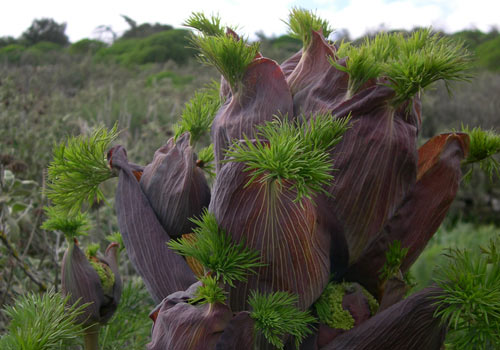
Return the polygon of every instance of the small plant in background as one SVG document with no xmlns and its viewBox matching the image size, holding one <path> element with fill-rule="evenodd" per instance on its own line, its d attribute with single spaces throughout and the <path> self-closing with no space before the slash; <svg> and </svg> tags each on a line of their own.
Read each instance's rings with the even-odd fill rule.
<svg viewBox="0 0 500 350">
<path fill-rule="evenodd" d="M 76 343 L 77 339 L 83 335 L 85 330 L 78 321 L 85 311 L 89 304 L 78 303 L 78 305 L 70 302 L 70 296 L 63 297 L 52 289 L 50 289 L 42 295 L 32 293 L 18 298 L 13 306 L 6 308 L 5 312 L 10 319 L 10 323 L 8 329 L 8 333 L 0 339 L 0 348 L 3 350 L 56 350 Z"/>
</svg>

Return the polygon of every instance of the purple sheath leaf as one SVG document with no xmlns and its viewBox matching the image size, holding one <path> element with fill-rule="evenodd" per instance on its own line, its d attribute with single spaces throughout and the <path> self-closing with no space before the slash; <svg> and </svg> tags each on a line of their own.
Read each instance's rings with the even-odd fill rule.
<svg viewBox="0 0 500 350">
<path fill-rule="evenodd" d="M 107 322 L 111 318 L 118 306 L 121 297 L 123 285 L 122 282 L 118 267 L 118 251 L 119 245 L 116 243 L 111 243 L 107 248 L 105 252 L 105 256 L 99 259 L 109 266 L 115 277 L 115 281 L 111 295 L 106 294 L 104 295 L 112 301 L 108 304 L 101 308 L 101 315 L 103 322 Z"/>
<path fill-rule="evenodd" d="M 327 200 L 330 211 L 339 218 L 349 249 L 349 260 L 351 264 L 357 261 L 365 247 L 381 230 L 405 197 L 415 182 L 417 169 L 417 153 L 416 146 L 419 108 L 414 108 L 408 112 L 406 105 L 396 110 L 387 103 L 394 96 L 391 88 L 377 85 L 366 89 L 341 105 L 332 112 L 340 118 L 352 112 L 351 127 L 344 135 L 341 141 L 331 152 L 334 168 L 339 170 L 334 172 L 335 180 L 328 190 L 331 195 Z M 418 107 L 418 100 L 411 105 Z"/>
<path fill-rule="evenodd" d="M 249 312 L 243 311 L 236 314 L 231 320 L 218 340 L 215 350 L 254 350 L 254 321 L 250 316 Z"/>
<path fill-rule="evenodd" d="M 437 350 L 441 349 L 446 331 L 446 326 L 440 323 L 440 319 L 433 317 L 436 307 L 433 297 L 439 294 L 441 290 L 434 287 L 430 287 L 423 290 L 379 313 L 360 325 L 337 337 L 330 343 L 319 350 L 383 350 L 394 349 L 417 350 Z"/>
<path fill-rule="evenodd" d="M 379 312 L 384 310 L 402 300 L 405 296 L 409 289 L 409 287 L 403 279 L 402 280 L 402 276 L 394 276 L 388 279 L 385 283 L 383 289 L 383 295 L 380 302 Z"/>
<path fill-rule="evenodd" d="M 211 132 L 214 145 L 215 158 L 218 172 L 221 166 L 220 161 L 224 159 L 224 152 L 234 139 L 242 139 L 244 134 L 252 138 L 257 125 L 272 120 L 274 115 L 278 114 L 287 115 L 291 118 L 293 113 L 291 94 L 282 71 L 275 61 L 265 58 L 256 58 L 249 66 L 238 90 L 232 93 L 232 97 L 220 109 L 214 119 Z"/>
<path fill-rule="evenodd" d="M 400 207 L 387 224 L 383 231 L 372 242 L 365 250 L 360 258 L 349 270 L 346 275 L 346 279 L 361 282 L 372 294 L 380 296 L 378 273 L 385 263 L 385 254 L 389 247 L 395 240 L 399 240 L 403 247 L 409 248 L 408 253 L 402 263 L 401 269 L 403 273 L 408 270 L 423 250 L 442 222 L 456 194 L 461 176 L 460 162 L 468 154 L 469 140 L 467 134 L 457 133 L 439 135 L 431 139 L 418 150 L 419 157 L 417 181 L 402 203 Z"/>
<path fill-rule="evenodd" d="M 294 71 L 302 56 L 302 50 L 300 50 L 282 63 L 280 66 L 286 78 L 288 78 L 290 74 Z"/>
<path fill-rule="evenodd" d="M 203 170 L 196 166 L 196 157 L 190 144 L 190 133 L 184 133 L 175 143 L 173 137 L 162 147 L 156 151 L 152 162 L 144 168 L 140 183 L 142 189 L 163 227 L 172 238 L 176 238 L 184 234 L 192 232 L 193 224 L 188 218 L 200 216 L 204 207 L 208 207 L 210 200 L 210 189 L 207 183 Z"/>
<path fill-rule="evenodd" d="M 204 350 L 215 349 L 216 344 L 227 325 L 230 321 L 232 317 L 232 312 L 226 305 L 220 304 L 206 304 L 192 305 L 186 302 L 184 297 L 179 298 L 178 292 L 176 295 L 169 296 L 162 302 L 156 315 L 155 321 L 152 333 L 152 340 L 147 346 L 147 350 Z"/>
<path fill-rule="evenodd" d="M 170 239 L 158 220 L 139 184 L 128 162 L 125 149 L 119 145 L 113 149 L 111 162 L 112 166 L 119 171 L 119 179 L 116 197 L 116 208 L 119 227 L 129 258 L 137 271 L 143 279 L 148 290 L 157 303 L 168 295 L 178 290 L 184 290 L 196 281 L 193 273 L 183 258 L 168 248 L 167 243 Z"/>
<path fill-rule="evenodd" d="M 261 292 L 286 291 L 299 295 L 298 307 L 303 310 L 307 309 L 319 296 L 328 282 L 329 272 L 329 253 L 330 241 L 329 234 L 319 225 L 315 205 L 309 200 L 305 198 L 295 204 L 296 192 L 289 189 L 291 184 L 286 181 L 278 181 L 262 182 L 258 179 L 246 187 L 251 175 L 243 171 L 245 163 L 227 163 L 220 172 L 214 185 L 212 199 L 209 209 L 215 216 L 219 225 L 230 234 L 235 242 L 244 241 L 247 247 L 260 252 L 261 262 L 268 265 L 256 269 L 256 274 L 250 274 L 247 282 L 235 283 L 236 287 L 230 290 L 229 298 L 232 311 L 238 312 L 247 309 L 247 300 L 251 290 L 256 290 Z"/>
<path fill-rule="evenodd" d="M 70 295 L 70 304 L 74 304 L 78 302 L 80 304 L 91 303 L 84 310 L 82 314 L 78 318 L 78 322 L 88 326 L 97 323 L 105 322 L 106 320 L 101 319 L 101 308 L 108 306 L 107 299 L 104 294 L 99 276 L 89 262 L 85 254 L 81 251 L 76 242 L 71 242 L 63 257 L 61 278 L 63 295 Z"/>
<path fill-rule="evenodd" d="M 328 43 L 320 32 L 313 31 L 311 43 L 301 56 L 299 61 L 296 65 L 291 73 L 288 73 L 297 59 L 298 53 L 283 64 L 283 70 L 287 72 L 287 81 L 293 96 L 294 114 L 295 116 L 303 114 L 308 118 L 311 113 L 322 112 L 330 110 L 343 101 L 346 95 L 349 76 L 331 65 L 328 58 L 335 58 L 335 50 L 333 46 Z M 339 64 L 344 64 L 342 60 Z"/>
</svg>

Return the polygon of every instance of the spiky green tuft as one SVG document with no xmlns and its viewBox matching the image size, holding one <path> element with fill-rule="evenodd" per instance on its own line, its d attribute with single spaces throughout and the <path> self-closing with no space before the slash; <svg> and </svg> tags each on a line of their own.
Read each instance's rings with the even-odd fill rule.
<svg viewBox="0 0 500 350">
<path fill-rule="evenodd" d="M 123 241 L 123 238 L 120 232 L 115 232 L 111 234 L 106 236 L 105 238 L 108 242 L 113 243 L 118 243 L 119 245 L 119 250 L 120 252 L 124 250 L 125 248 Z"/>
<path fill-rule="evenodd" d="M 113 289 L 115 282 L 115 276 L 113 272 L 109 266 L 105 263 L 100 261 L 94 257 L 90 257 L 89 262 L 93 269 L 95 270 L 99 277 L 104 293 L 110 295 L 112 294 Z"/>
<path fill-rule="evenodd" d="M 478 162 L 480 167 L 491 179 L 495 173 L 497 177 L 500 177 L 500 163 L 493 157 L 500 152 L 500 135 L 493 130 L 489 130 L 483 131 L 480 127 L 476 127 L 471 130 L 468 126 L 462 126 L 462 132 L 467 133 L 470 138 L 470 145 L 469 154 L 464 161 L 465 165 L 473 165 Z M 473 167 L 464 176 L 465 180 L 469 180 L 472 173 Z"/>
<path fill-rule="evenodd" d="M 196 303 L 201 304 L 208 303 L 213 304 L 220 303 L 225 304 L 227 297 L 227 293 L 221 288 L 217 279 L 212 276 L 204 276 L 199 280 L 203 283 L 198 288 L 195 293 L 195 297 L 190 302 L 194 304 Z"/>
<path fill-rule="evenodd" d="M 437 301 L 436 317 L 440 317 L 451 328 L 447 340 L 456 350 L 475 349 L 495 349 L 500 342 L 500 256 L 497 252 L 497 246 L 500 241 L 498 239 L 490 244 L 482 253 L 456 249 L 450 249 L 446 255 L 448 259 L 447 264 L 438 270 L 437 284 L 444 291 L 435 297 Z"/>
<path fill-rule="evenodd" d="M 101 183 L 115 176 L 107 164 L 106 153 L 118 134 L 116 125 L 110 130 L 100 127 L 96 129 L 87 137 L 83 136 L 71 137 L 64 143 L 55 146 L 53 152 L 54 159 L 50 164 L 48 170 L 48 184 L 47 195 L 54 205 L 63 212 L 70 214 L 76 214 L 85 202 L 89 205 L 93 204 L 94 199 L 98 201 L 103 200 L 104 196 L 99 187 Z"/>
<path fill-rule="evenodd" d="M 78 316 L 82 314 L 84 310 L 89 304 L 83 304 L 77 303 L 70 305 L 69 300 L 70 296 L 63 297 L 52 289 L 43 294 L 31 293 L 18 297 L 12 306 L 7 307 L 3 310 L 10 322 L 7 328 L 7 333 L 1 338 L 0 343 L 2 350 L 17 350 L 21 349 L 30 350 L 43 350 L 69 348 L 77 343 L 76 340 L 83 336 L 83 328 L 77 322 Z"/>
<path fill-rule="evenodd" d="M 395 240 L 389 247 L 386 253 L 386 260 L 380 272 L 379 277 L 381 281 L 387 280 L 393 276 L 397 274 L 403 261 L 407 254 L 409 249 L 401 247 L 401 241 Z"/>
<path fill-rule="evenodd" d="M 168 243 L 169 247 L 184 256 L 191 257 L 199 261 L 217 280 L 234 287 L 234 281 L 246 281 L 248 273 L 255 273 L 255 269 L 263 265 L 260 261 L 260 257 L 259 252 L 246 248 L 243 241 L 237 244 L 233 242 L 230 235 L 220 228 L 214 215 L 205 211 L 199 219 L 191 219 L 198 227 L 194 229 L 195 239 L 180 238 L 179 240 L 170 240 Z"/>
<path fill-rule="evenodd" d="M 312 31 L 321 31 L 326 39 L 333 31 L 328 22 L 328 21 L 322 19 L 313 12 L 302 8 L 295 7 L 290 10 L 288 21 L 284 21 L 289 28 L 290 35 L 294 37 L 302 40 L 304 48 L 307 48 L 311 42 L 312 38 Z"/>
<path fill-rule="evenodd" d="M 92 243 L 94 244 L 89 244 L 86 249 L 86 254 L 87 258 L 96 257 L 98 252 L 100 248 L 100 244 L 98 243 Z"/>
<path fill-rule="evenodd" d="M 297 191 L 295 201 L 299 201 L 304 197 L 311 199 L 314 193 L 326 193 L 324 186 L 330 184 L 333 179 L 332 173 L 333 169 L 327 150 L 339 141 L 341 136 L 348 128 L 346 119 L 334 120 L 332 116 L 324 115 L 312 117 L 310 123 L 289 122 L 287 118 L 280 119 L 276 118 L 272 121 L 257 127 L 257 132 L 254 140 L 250 140 L 245 134 L 243 142 L 235 140 L 227 152 L 226 162 L 232 161 L 246 163 L 245 171 L 252 173 L 247 185 L 251 185 L 258 177 L 262 182 L 273 181 L 279 183 L 283 180 L 291 181 L 291 188 Z"/>
<path fill-rule="evenodd" d="M 279 349 L 283 349 L 284 345 L 282 340 L 283 336 L 289 334 L 295 338 L 295 345 L 297 350 L 305 337 L 313 332 L 312 324 L 317 320 L 311 315 L 309 311 L 300 311 L 296 306 L 298 297 L 287 292 L 279 291 L 265 295 L 256 291 L 252 291 L 249 300 L 249 304 L 252 310 L 250 315 L 255 321 L 255 326 L 265 337 L 267 341 Z"/>
<path fill-rule="evenodd" d="M 50 206 L 44 208 L 47 219 L 41 226 L 42 229 L 50 231 L 60 231 L 70 240 L 79 236 L 86 236 L 88 231 L 90 228 L 90 221 L 88 215 L 85 213 L 78 212 L 74 215 L 69 215 L 65 212 L 54 206 Z"/>
<path fill-rule="evenodd" d="M 230 35 L 218 36 L 192 36 L 192 41 L 194 45 L 200 52 L 199 59 L 202 63 L 214 66 L 224 77 L 228 82 L 233 92 L 238 91 L 239 87 L 247 68 L 257 55 L 259 48 L 259 42 L 249 44 L 243 39 L 237 39 Z"/>
<path fill-rule="evenodd" d="M 185 21 L 183 25 L 197 30 L 205 35 L 210 36 L 221 36 L 225 35 L 224 29 L 221 23 L 221 18 L 217 15 L 213 15 L 208 19 L 203 12 L 193 12 L 189 18 Z"/>
<path fill-rule="evenodd" d="M 384 74 L 390 81 L 389 86 L 394 89 L 396 95 L 393 102 L 397 106 L 408 100 L 436 81 L 443 80 L 449 90 L 449 83 L 455 81 L 468 81 L 471 77 L 469 71 L 472 62 L 470 53 L 465 49 L 462 43 L 436 33 L 432 33 L 431 29 L 416 30 L 407 40 L 400 36 L 398 48 L 398 55 L 388 60 L 383 67 Z"/>
<path fill-rule="evenodd" d="M 200 150 L 198 154 L 198 166 L 204 170 L 211 178 L 215 178 L 215 168 L 214 164 L 215 156 L 213 146 L 213 144 L 210 144 L 210 145 Z"/>
<path fill-rule="evenodd" d="M 388 86 L 394 89 L 395 93 L 393 102 L 396 107 L 410 99 L 437 80 L 443 80 L 447 85 L 453 81 L 468 81 L 471 76 L 468 72 L 471 66 L 471 55 L 464 49 L 463 44 L 442 36 L 428 28 L 413 32 L 410 36 L 406 37 L 398 33 L 389 34 L 381 33 L 372 39 L 366 39 L 360 46 L 354 46 L 350 43 L 342 42 L 337 52 L 339 58 L 346 58 L 346 67 L 342 66 L 334 58 L 329 58 L 331 64 L 337 68 L 349 74 L 348 91 L 347 98 L 358 92 L 365 83 L 372 79 L 385 78 L 389 80 Z"/>
<path fill-rule="evenodd" d="M 210 87 L 201 90 L 195 93 L 194 97 L 186 104 L 181 116 L 181 120 L 174 127 L 174 138 L 176 139 L 185 132 L 189 132 L 191 137 L 190 142 L 193 147 L 201 138 L 209 133 L 214 117 L 221 105 L 221 100 L 219 96 L 219 91 L 218 86 L 211 85 Z"/>
</svg>

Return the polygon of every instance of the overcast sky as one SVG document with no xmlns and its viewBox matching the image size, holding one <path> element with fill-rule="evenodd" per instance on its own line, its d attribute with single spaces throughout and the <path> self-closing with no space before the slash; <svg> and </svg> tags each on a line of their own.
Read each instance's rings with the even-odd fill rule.
<svg viewBox="0 0 500 350">
<path fill-rule="evenodd" d="M 95 28 L 101 25 L 111 26 L 113 30 L 119 34 L 129 27 L 119 15 L 123 14 L 129 16 L 139 24 L 144 22 L 170 24 L 177 28 L 194 11 L 203 11 L 208 14 L 218 12 L 225 24 L 238 25 L 239 33 L 253 37 L 256 31 L 262 31 L 268 36 L 286 34 L 286 26 L 280 19 L 286 19 L 289 9 L 294 6 L 314 10 L 322 17 L 329 20 L 330 24 L 337 29 L 346 28 L 354 39 L 369 30 L 373 30 L 382 26 L 387 29 L 410 29 L 416 26 L 429 26 L 449 32 L 473 28 L 488 31 L 495 26 L 500 29 L 500 0 L 308 0 L 185 0 L 169 1 L 139 0 L 87 0 L 83 1 L 61 0 L 20 0 L 14 1 L 2 0 L 5 2 L 0 13 L 0 36 L 20 36 L 23 31 L 29 27 L 34 18 L 48 17 L 67 24 L 66 33 L 72 42 L 85 38 L 96 37 Z"/>
</svg>

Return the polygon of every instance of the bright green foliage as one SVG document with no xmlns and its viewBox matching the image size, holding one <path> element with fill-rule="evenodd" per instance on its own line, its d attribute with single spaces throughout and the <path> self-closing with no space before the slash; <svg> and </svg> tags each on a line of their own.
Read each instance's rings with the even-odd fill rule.
<svg viewBox="0 0 500 350">
<path fill-rule="evenodd" d="M 87 214 L 79 212 L 73 215 L 69 215 L 58 208 L 54 206 L 50 206 L 44 208 L 46 214 L 48 218 L 41 226 L 41 228 L 50 231 L 60 231 L 70 240 L 79 236 L 86 236 L 88 231 L 90 228 L 89 218 Z"/>
<path fill-rule="evenodd" d="M 174 127 L 175 139 L 185 132 L 189 132 L 191 137 L 190 140 L 191 145 L 195 145 L 201 138 L 209 133 L 214 117 L 221 105 L 221 100 L 219 96 L 218 84 L 217 86 L 212 85 L 211 87 L 197 91 L 192 99 L 186 104 L 182 114 L 181 119 Z"/>
<path fill-rule="evenodd" d="M 492 242 L 488 248 L 484 249 L 482 254 L 458 249 L 450 249 L 447 255 L 449 259 L 447 265 L 438 272 L 437 284 L 444 290 L 436 298 L 438 306 L 435 315 L 448 324 L 451 330 L 447 340 L 453 345 L 453 349 L 461 350 L 470 349 L 496 349 L 500 343 L 500 257 L 497 252 L 498 241 Z"/>
<path fill-rule="evenodd" d="M 101 183 L 115 176 L 107 164 L 106 157 L 106 153 L 110 146 L 117 136 L 117 124 L 109 131 L 103 127 L 95 129 L 89 137 L 81 136 L 68 138 L 67 142 L 54 147 L 53 153 L 54 157 L 48 168 L 48 186 L 47 195 L 58 209 L 69 214 L 73 214 L 77 213 L 85 202 L 92 204 L 94 198 L 99 201 L 105 198 L 99 187 Z"/>
<path fill-rule="evenodd" d="M 471 75 L 465 72 L 471 68 L 471 57 L 461 42 L 455 42 L 449 38 L 437 34 L 432 34 L 430 29 L 425 29 L 414 32 L 408 39 L 404 40 L 402 35 L 398 46 L 399 50 L 399 55 L 388 61 L 384 66 L 384 73 L 390 81 L 389 85 L 395 90 L 396 95 L 394 101 L 396 106 L 408 100 L 425 88 L 431 84 L 439 80 L 443 80 L 448 87 L 449 82 L 454 81 L 468 81 Z"/>
<path fill-rule="evenodd" d="M 204 13 L 200 12 L 193 12 L 189 18 L 185 21 L 184 25 L 195 29 L 199 31 L 205 35 L 212 36 L 221 36 L 225 35 L 224 29 L 221 23 L 221 18 L 217 15 L 212 15 L 210 19 L 206 17 Z"/>
<path fill-rule="evenodd" d="M 119 244 L 119 248 L 118 248 L 120 252 L 124 250 L 125 248 L 124 241 L 123 243 L 123 238 L 120 232 L 115 232 L 105 237 L 106 240 L 111 243 L 117 243 Z"/>
<path fill-rule="evenodd" d="M 211 177 L 215 177 L 215 169 L 214 164 L 215 156 L 213 146 L 213 144 L 210 144 L 210 145 L 200 150 L 198 154 L 198 160 L 200 161 L 200 165 L 199 166 Z"/>
<path fill-rule="evenodd" d="M 217 279 L 212 276 L 204 276 L 199 280 L 203 283 L 198 288 L 195 293 L 195 297 L 190 302 L 194 304 L 196 303 L 203 304 L 208 303 L 212 304 L 219 303 L 225 303 L 227 296 L 227 292 L 225 292 L 223 288 L 221 288 Z"/>
<path fill-rule="evenodd" d="M 301 39 L 305 48 L 307 48 L 311 42 L 312 36 L 312 31 L 321 31 L 326 39 L 333 31 L 328 22 L 328 21 L 322 19 L 311 11 L 296 7 L 294 7 L 290 12 L 288 19 L 288 21 L 283 21 L 288 25 L 290 36 Z"/>
<path fill-rule="evenodd" d="M 259 252 L 251 250 L 245 247 L 244 242 L 236 244 L 232 241 L 231 236 L 219 227 L 214 215 L 205 211 L 199 219 L 191 219 L 198 227 L 194 229 L 195 239 L 180 238 L 179 240 L 169 240 L 168 246 L 182 255 L 192 257 L 200 262 L 217 280 L 234 287 L 234 281 L 245 281 L 248 273 L 255 273 L 255 269 L 264 265 L 259 262 L 260 258 Z"/>
<path fill-rule="evenodd" d="M 274 346 L 279 349 L 283 349 L 284 345 L 282 339 L 283 335 L 290 334 L 295 338 L 295 345 L 297 349 L 305 337 L 313 332 L 311 324 L 316 322 L 316 319 L 311 315 L 309 311 L 301 311 L 296 308 L 298 297 L 283 291 L 279 291 L 265 295 L 253 290 L 248 302 L 252 309 L 250 315 L 255 321 L 255 326 L 265 337 Z"/>
<path fill-rule="evenodd" d="M 94 244 L 89 244 L 86 249 L 86 254 L 87 258 L 94 257 L 98 256 L 97 255 L 97 253 L 100 247 L 99 243 L 92 243 Z"/>
<path fill-rule="evenodd" d="M 259 177 L 261 182 L 274 181 L 279 184 L 284 180 L 288 180 L 292 183 L 291 188 L 297 191 L 296 201 L 300 201 L 303 197 L 312 198 L 313 193 L 321 192 L 325 193 L 324 186 L 329 184 L 333 179 L 332 168 L 327 149 L 339 141 L 341 136 L 347 129 L 347 121 L 343 119 L 331 120 L 326 116 L 320 116 L 313 122 L 300 124 L 290 121 L 286 118 L 281 120 L 276 117 L 273 121 L 257 127 L 257 133 L 255 142 L 244 135 L 245 142 L 234 142 L 227 152 L 227 161 L 244 162 L 247 166 L 245 171 L 251 172 L 251 177 L 246 186 L 248 186 Z M 325 130 L 323 127 L 330 128 Z"/>
<path fill-rule="evenodd" d="M 495 173 L 500 178 L 500 163 L 493 156 L 498 153 L 500 153 L 500 135 L 493 130 L 483 131 L 480 127 L 476 127 L 470 130 L 468 126 L 462 126 L 462 131 L 468 134 L 470 138 L 470 145 L 469 154 L 464 161 L 464 164 L 468 164 L 479 163 L 480 167 L 491 179 Z M 468 173 L 464 176 L 465 180 L 469 179 L 473 169 L 471 168 Z"/>
<path fill-rule="evenodd" d="M 223 35 L 225 36 L 193 36 L 192 41 L 195 46 L 200 52 L 199 58 L 202 63 L 213 66 L 221 73 L 231 86 L 233 93 L 237 91 L 245 73 L 247 68 L 256 56 L 259 50 L 259 42 L 249 44 L 243 39 L 237 39 L 232 36 Z"/>
<path fill-rule="evenodd" d="M 388 279 L 397 274 L 399 270 L 403 260 L 406 256 L 408 252 L 408 248 L 401 248 L 401 241 L 395 240 L 389 247 L 388 251 L 386 253 L 386 260 L 380 272 L 379 278 L 383 281 Z"/>
<path fill-rule="evenodd" d="M 397 106 L 410 99 L 431 84 L 438 80 L 443 80 L 447 84 L 452 81 L 467 81 L 471 76 L 466 72 L 471 66 L 471 56 L 464 48 L 462 43 L 458 43 L 437 33 L 433 34 L 431 29 L 416 30 L 408 37 L 398 34 L 379 34 L 373 39 L 366 39 L 358 48 L 349 43 L 341 43 L 337 54 L 339 58 L 347 57 L 345 68 L 330 57 L 330 63 L 340 70 L 349 73 L 348 98 L 354 94 L 369 80 L 384 77 L 389 80 L 388 85 L 395 90 L 394 106 Z"/>
<path fill-rule="evenodd" d="M 317 301 L 315 302 L 314 307 L 320 321 L 332 328 L 348 330 L 354 327 L 354 319 L 348 310 L 343 310 L 342 303 L 348 283 L 342 283 L 338 284 L 334 283 L 329 283 Z"/>
<path fill-rule="evenodd" d="M 112 294 L 113 287 L 115 283 L 115 276 L 113 272 L 109 266 L 105 263 L 99 261 L 95 258 L 89 258 L 89 262 L 98 275 L 104 292 L 107 294 Z"/>
<path fill-rule="evenodd" d="M 41 295 L 32 293 L 19 297 L 16 301 L 13 306 L 8 307 L 4 310 L 7 317 L 11 319 L 8 329 L 8 333 L 0 339 L 0 346 L 2 350 L 53 350 L 65 348 L 63 344 L 67 346 L 83 335 L 83 329 L 76 321 L 78 315 L 82 314 L 83 310 L 89 304 L 79 305 L 75 304 L 71 305 L 68 304 L 69 296 L 64 298 L 52 289 Z"/>
<path fill-rule="evenodd" d="M 363 287 L 361 285 L 361 290 L 363 294 L 367 299 L 369 306 L 372 317 L 377 312 L 379 308 L 379 304 L 376 298 L 367 290 Z"/>
<path fill-rule="evenodd" d="M 325 151 L 329 150 L 339 143 L 343 135 L 350 127 L 350 123 L 351 117 L 349 116 L 342 118 L 335 118 L 329 113 L 320 114 L 322 113 L 311 116 L 309 120 L 308 124 L 304 126 L 304 144 L 311 150 L 317 149 Z M 303 119 L 302 123 L 305 123 Z"/>
</svg>

